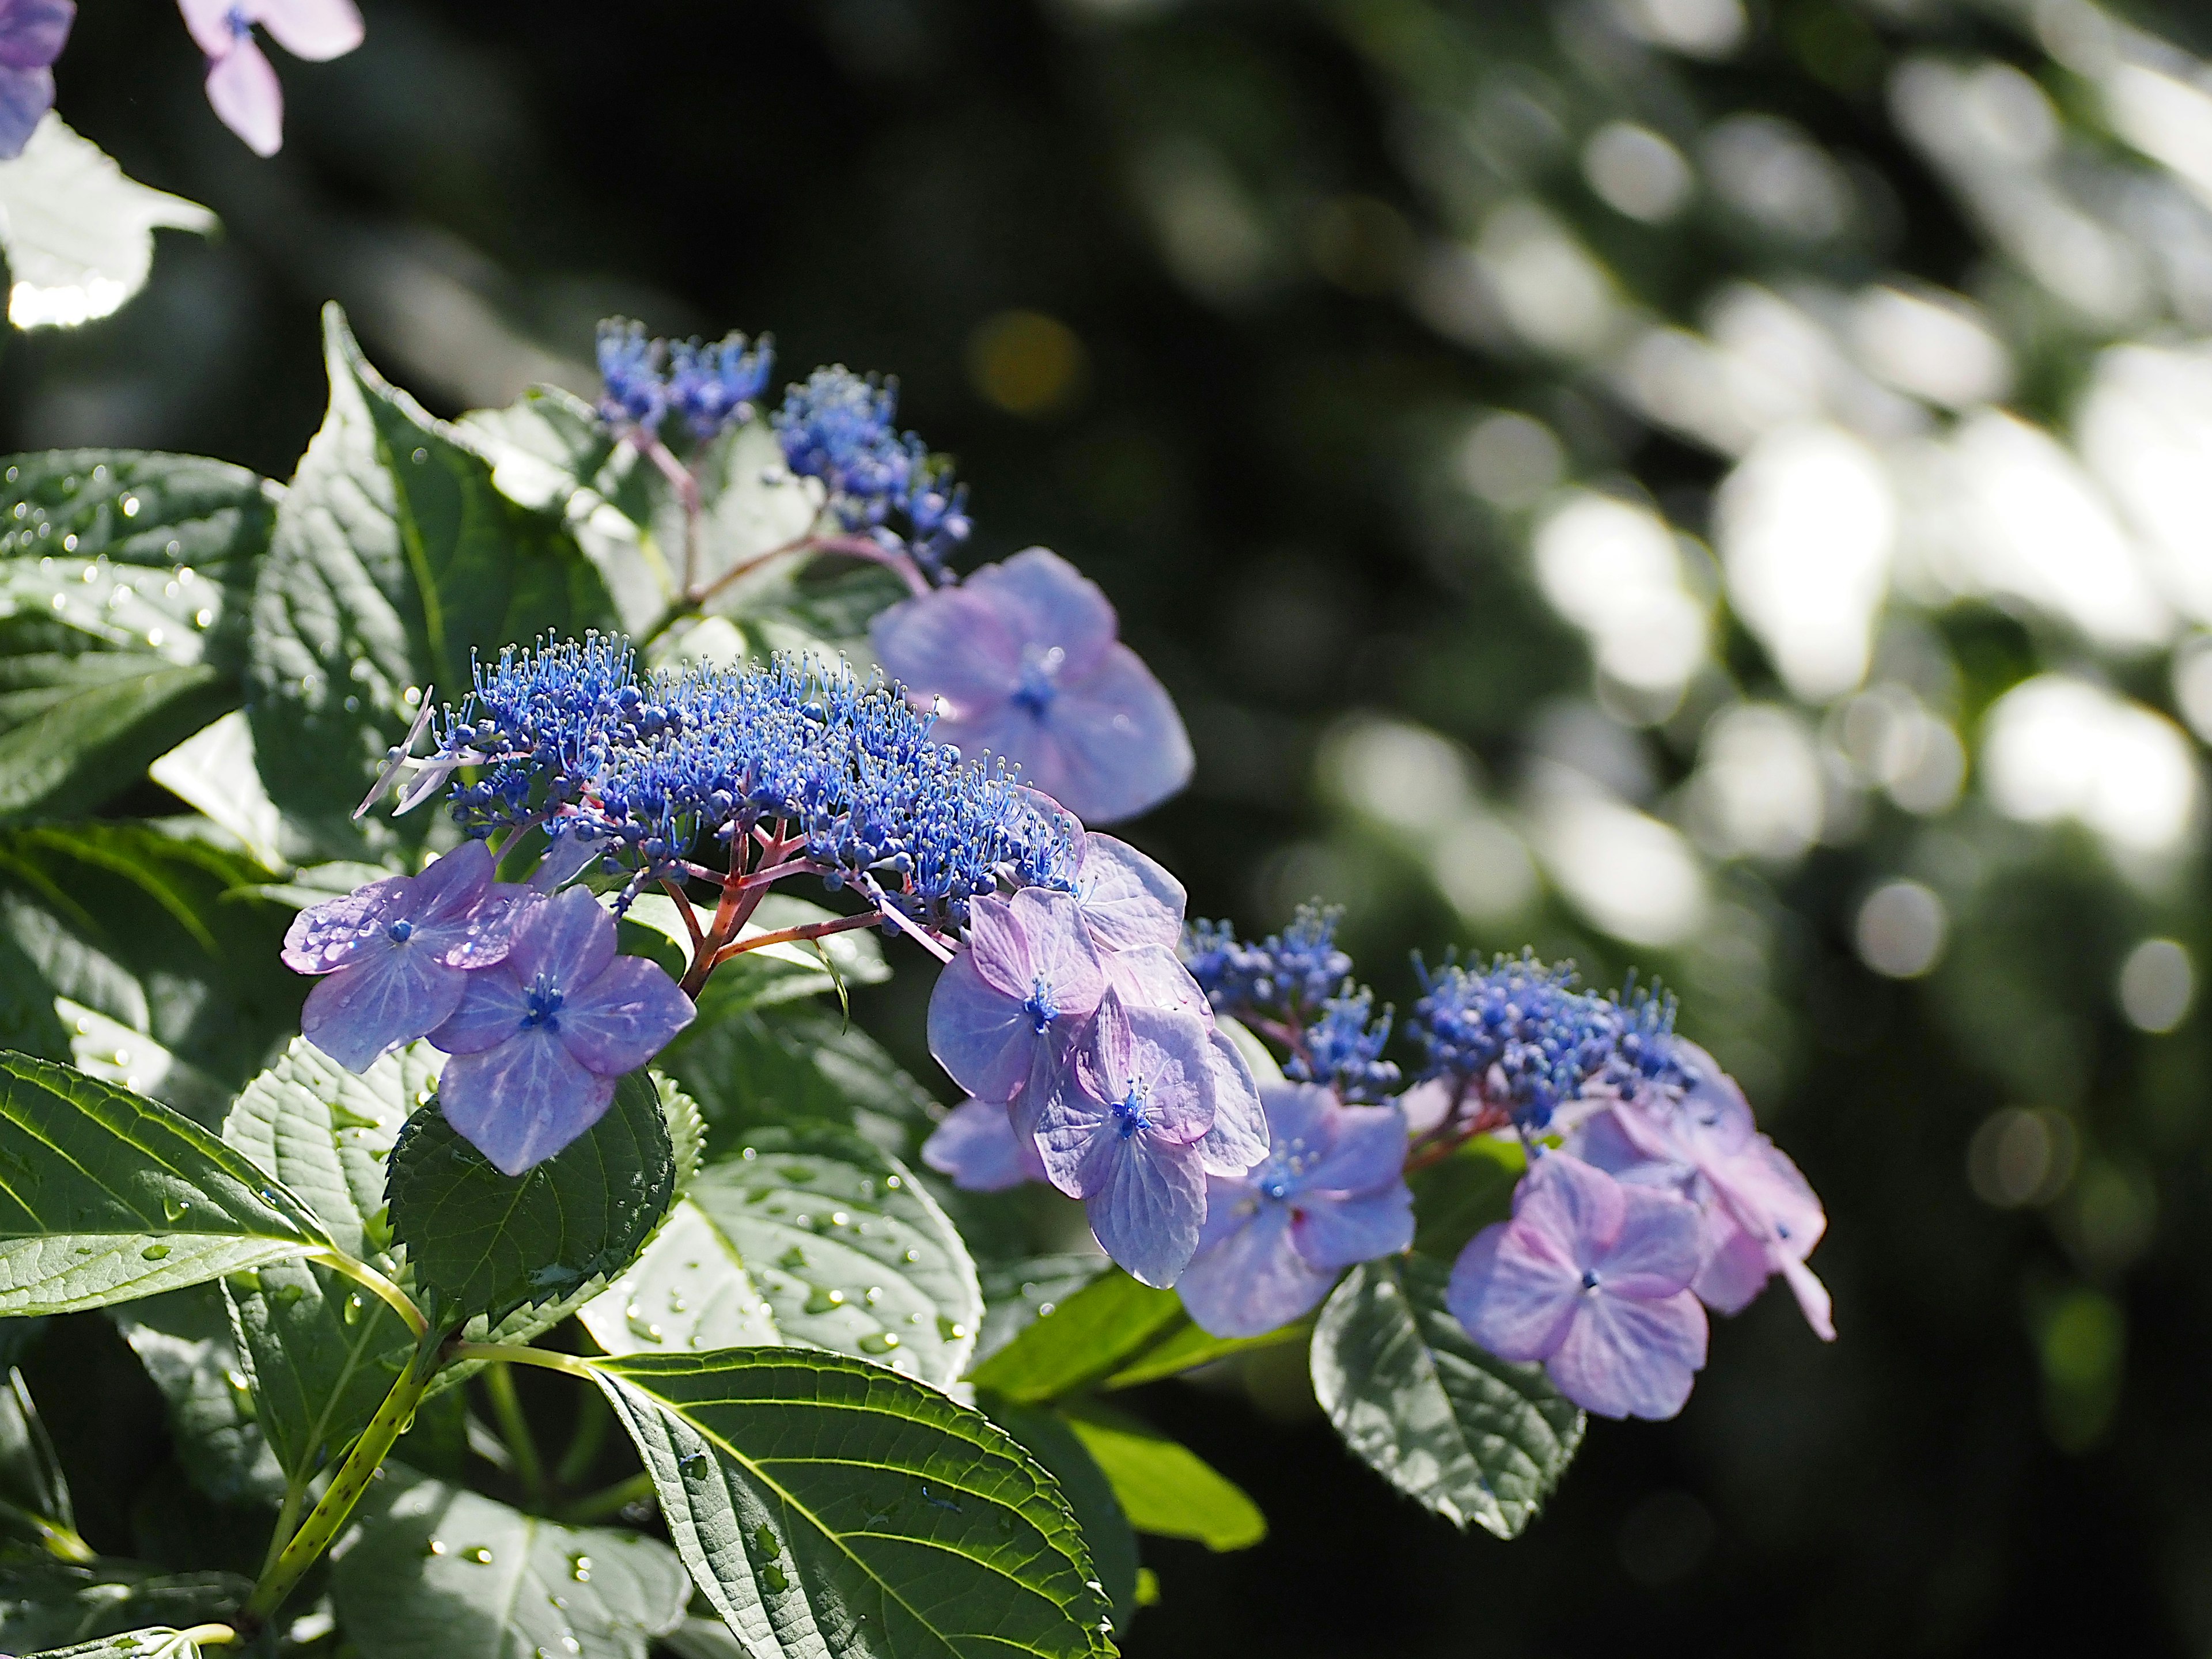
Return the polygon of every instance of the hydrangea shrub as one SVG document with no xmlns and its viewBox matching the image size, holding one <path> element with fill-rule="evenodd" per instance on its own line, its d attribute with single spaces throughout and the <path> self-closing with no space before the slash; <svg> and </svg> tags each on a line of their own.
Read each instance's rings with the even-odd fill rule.
<svg viewBox="0 0 2212 1659">
<path fill-rule="evenodd" d="M 1137 1533 L 1243 1547 L 1266 1533 L 1249 1498 L 1112 1396 L 1270 1346 L 1306 1348 L 1317 1395 L 1352 1452 L 1443 1520 L 1511 1539 L 1540 1510 L 1595 1415 L 1661 1419 L 1680 1412 L 1708 1357 L 1709 1315 L 1736 1313 L 1779 1274 L 1824 1339 L 1830 1302 L 1807 1261 L 1826 1224 L 1819 1200 L 1662 994 L 1601 994 L 1526 953 L 1430 968 L 1407 1017 L 1377 1008 L 1321 908 L 1261 941 L 1189 916 L 1182 884 L 1133 843 L 1104 832 L 1182 788 L 1193 756 L 1169 693 L 1124 642 L 1109 596 L 1047 550 L 960 569 L 973 525 L 950 463 L 898 426 L 896 383 L 823 368 L 773 398 L 769 340 L 663 341 L 623 321 L 603 328 L 597 405 L 553 391 L 443 424 L 374 375 L 332 313 L 331 415 L 287 489 L 187 457 L 73 453 L 15 458 L 4 550 L 17 611 L 107 672 L 170 678 L 100 722 L 60 701 L 9 739 L 46 768 L 22 788 L 9 857 L 46 860 L 52 951 L 19 970 L 0 1076 L 0 1352 L 13 1356 L 46 1316 L 105 1309 L 172 1404 L 180 1464 L 198 1490 L 266 1520 L 258 1572 L 171 1582 L 94 1554 L 75 1531 L 64 1474 L 46 1465 L 0 1514 L 38 1567 L 0 1618 L 11 1649 L 184 1654 L 240 1640 L 273 1652 L 495 1652 L 1102 1655 L 1142 1601 Z M 948 1111 L 838 1010 L 849 988 L 899 971 L 933 976 L 925 1037 L 960 1101 Z M 198 817 L 80 823 L 85 769 L 148 766 Z M 35 1407 L 20 1385 L 0 1399 L 12 1443 L 39 1444 Z M 1042 1216 L 1096 1248 L 1032 1256 Z M 198 951 L 185 998 L 163 928 Z M 556 1416 L 536 1388 L 564 1378 L 578 1391 Z"/>
</svg>

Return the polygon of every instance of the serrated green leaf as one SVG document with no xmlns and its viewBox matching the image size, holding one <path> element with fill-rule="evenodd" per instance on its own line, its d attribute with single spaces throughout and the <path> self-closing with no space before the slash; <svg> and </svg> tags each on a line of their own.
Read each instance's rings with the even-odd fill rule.
<svg viewBox="0 0 2212 1659">
<path fill-rule="evenodd" d="M 15 1054 L 0 1054 L 0 1123 L 8 1127 L 0 1153 L 0 1314 L 60 1312 L 105 1306 L 330 1248 L 330 1240 L 311 1211 L 214 1136 L 168 1108 L 83 1076 L 68 1067 Z"/>
<path fill-rule="evenodd" d="M 972 1351 L 982 1304 L 974 1266 L 952 1224 L 903 1165 L 855 1135 L 823 1126 L 793 1131 L 759 1131 L 741 1155 L 704 1170 L 693 1183 L 680 1216 L 620 1282 L 582 1316 L 596 1340 L 611 1353 L 719 1347 L 781 1340 L 860 1356 L 944 1388 L 957 1378 Z"/>
<path fill-rule="evenodd" d="M 1117 1626 L 1125 1626 L 1134 1612 L 1139 1559 L 1135 1534 L 1107 1476 L 1065 1418 L 1048 1408 L 1021 1406 L 988 1395 L 977 1402 L 985 1413 L 1007 1431 L 1055 1480 L 1082 1529 L 1100 1585 L 1111 1605 Z"/>
<path fill-rule="evenodd" d="M 331 1570 L 331 1595 L 347 1638 L 366 1659 L 534 1659 L 535 1654 L 575 1656 L 575 1659 L 644 1659 L 647 1641 L 680 1623 L 690 1593 L 684 1568 L 666 1546 L 633 1533 L 564 1527 L 391 1463 L 357 1513 L 361 1534 Z"/>
<path fill-rule="evenodd" d="M 1062 1404 L 1059 1411 L 1106 1477 L 1131 1526 L 1139 1532 L 1197 1540 L 1216 1553 L 1249 1548 L 1265 1539 L 1267 1526 L 1261 1511 L 1242 1491 L 1188 1449 L 1135 1419 L 1091 1401 Z"/>
<path fill-rule="evenodd" d="M 97 807 L 141 776 L 150 763 L 237 704 L 238 689 L 227 678 L 206 665 L 180 666 L 153 656 L 127 658 L 133 672 L 75 690 L 0 736 L 0 820 L 73 816 Z"/>
<path fill-rule="evenodd" d="M 249 719 L 242 710 L 234 709 L 155 760 L 147 769 L 150 778 L 238 840 L 250 856 L 272 872 L 289 869 L 294 851 L 301 850 L 301 838 L 288 829 L 262 781 Z"/>
<path fill-rule="evenodd" d="M 70 1062 L 85 1074 L 162 1102 L 205 1127 L 220 1122 L 230 1106 L 232 1091 L 217 1079 L 175 1055 L 150 1036 L 66 997 L 54 998 L 54 1010 L 68 1028 Z"/>
<path fill-rule="evenodd" d="M 1557 1485 L 1581 1442 L 1585 1419 L 1550 1384 L 1540 1365 L 1504 1363 L 1478 1346 L 1444 1304 L 1449 1270 L 1424 1255 L 1415 1255 L 1370 1262 L 1356 1268 L 1325 1304 L 1314 1332 L 1310 1363 L 1316 1396 L 1348 1447 L 1392 1484 L 1463 1530 L 1471 1522 L 1508 1540 L 1521 1534 Z"/>
<path fill-rule="evenodd" d="M 1513 1189 L 1526 1169 L 1526 1156 L 1519 1143 L 1486 1136 L 1467 1141 L 1446 1158 L 1408 1176 L 1414 1195 L 1417 1221 L 1416 1249 L 1438 1261 L 1450 1262 L 1482 1227 L 1510 1218 Z"/>
<path fill-rule="evenodd" d="M 1171 1291 L 1145 1286 L 1115 1267 L 1059 1304 L 1053 1315 L 1040 1317 L 974 1371 L 972 1380 L 979 1389 L 989 1389 L 1018 1404 L 1046 1403 L 1063 1397 L 1127 1364 L 1186 1320 L 1179 1298 Z"/>
<path fill-rule="evenodd" d="M 996 1425 L 937 1391 L 885 1369 L 834 1353 L 759 1348 L 686 1356 L 641 1355 L 597 1362 L 594 1375 L 647 1462 L 673 1540 L 696 1582 L 757 1659 L 980 1659 L 1024 1654 L 1047 1659 L 1109 1654 L 1109 1613 L 1079 1528 L 1054 1480 Z"/>
<path fill-rule="evenodd" d="M 252 1394 L 222 1290 L 208 1283 L 136 1301 L 112 1310 L 111 1317 L 164 1398 L 179 1462 L 194 1486 L 217 1502 L 277 1502 L 286 1479 L 256 1420 Z"/>
<path fill-rule="evenodd" d="M 481 1314 L 495 1324 L 524 1307 L 543 1305 L 578 1291 L 596 1277 L 613 1277 L 631 1263 L 668 1211 L 674 1195 L 675 1158 L 658 1092 L 641 1070 L 621 1079 L 609 1109 L 591 1129 L 556 1156 L 516 1179 L 502 1174 L 453 1130 L 433 1101 L 410 1117 L 389 1159 L 386 1189 L 392 1236 L 404 1247 L 420 1292 L 435 1305 L 438 1322 L 455 1322 Z"/>
<path fill-rule="evenodd" d="M 407 1326 L 387 1304 L 316 1262 L 280 1262 L 224 1279 L 223 1291 L 252 1395 L 257 1424 L 289 1480 L 304 1481 L 349 1444 L 368 1425 L 413 1354 L 415 1341 Z"/>
<path fill-rule="evenodd" d="M 1097 1251 L 1029 1256 L 1009 1261 L 979 1264 L 979 1274 L 985 1303 L 985 1312 L 976 1346 L 975 1362 L 978 1365 L 1004 1347 L 1040 1316 L 1049 1313 L 1112 1267 L 1111 1261 Z"/>
<path fill-rule="evenodd" d="M 137 1563 L 104 1559 L 85 1568 L 52 1565 L 13 1568 L 0 1578 L 0 1648 L 28 1656 L 149 1626 L 189 1628 L 204 1620 L 226 1619 L 251 1591 L 251 1583 L 224 1572 L 167 1574 Z"/>
<path fill-rule="evenodd" d="M 411 820 L 378 819 L 369 832 L 354 827 L 349 816 L 386 748 L 404 737 L 415 708 L 406 694 L 434 685 L 455 693 L 467 686 L 471 655 L 550 631 L 568 637 L 616 621 L 605 585 L 558 521 L 516 506 L 494 487 L 491 466 L 462 433 L 435 420 L 369 368 L 335 306 L 325 312 L 325 347 L 331 382 L 330 410 L 283 501 L 255 592 L 246 674 L 257 749 L 286 759 L 265 777 L 276 805 L 335 848 L 363 844 L 363 836 L 418 836 Z"/>
<path fill-rule="evenodd" d="M 708 1125 L 709 1161 L 726 1156 L 757 1128 L 818 1121 L 854 1130 L 878 1146 L 902 1152 L 927 1134 L 932 1099 L 871 1036 L 829 1013 L 814 1008 L 756 1008 L 723 1017 L 715 1016 L 714 982 L 710 981 L 700 1016 L 656 1060 L 696 1099 Z"/>
<path fill-rule="evenodd" d="M 0 829 L 0 1025 L 46 1059 L 65 1060 L 70 1056 L 70 1035 L 52 1014 L 58 996 L 138 1033 L 223 1085 L 224 1100 L 258 1071 L 286 1033 L 295 1031 L 308 982 L 283 966 L 279 952 L 290 911 L 239 890 L 264 879 L 266 872 L 243 855 L 142 820 Z"/>
<path fill-rule="evenodd" d="M 1170 1328 L 1167 1335 L 1104 1378 L 1100 1387 L 1117 1391 L 1176 1376 L 1239 1354 L 1305 1341 L 1310 1332 L 1310 1322 L 1302 1321 L 1252 1338 L 1222 1338 L 1212 1336 L 1192 1322 Z"/>
<path fill-rule="evenodd" d="M 729 1628 L 717 1620 L 688 1618 L 662 1638 L 662 1645 L 681 1659 L 750 1659 Z"/>
<path fill-rule="evenodd" d="M 0 1369 L 0 1534 L 9 1534 L 65 1561 L 83 1562 L 92 1559 L 92 1553 L 76 1534 L 76 1520 L 68 1483 L 20 1370 Z"/>
</svg>

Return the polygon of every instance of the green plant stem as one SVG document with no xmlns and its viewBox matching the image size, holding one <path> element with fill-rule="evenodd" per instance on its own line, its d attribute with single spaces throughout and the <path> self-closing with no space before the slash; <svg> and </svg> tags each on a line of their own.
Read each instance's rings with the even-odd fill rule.
<svg viewBox="0 0 2212 1659">
<path fill-rule="evenodd" d="M 0 1517 L 35 1533 L 44 1548 L 58 1559 L 75 1565 L 87 1565 L 97 1559 L 97 1554 L 72 1528 L 62 1523 L 4 1502 L 0 1502 Z"/>
<path fill-rule="evenodd" d="M 426 1339 L 392 1389 L 320 1499 L 260 1580 L 240 1615 L 251 1631 L 264 1626 L 306 1571 L 335 1540 L 398 1437 L 410 1422 L 429 1382 L 443 1363 L 441 1346 Z"/>
<path fill-rule="evenodd" d="M 642 1473 L 598 1492 L 585 1495 L 562 1509 L 560 1518 L 566 1523 L 580 1524 L 598 1521 L 616 1514 L 631 1504 L 653 1497 L 656 1488 L 652 1475 Z"/>
<path fill-rule="evenodd" d="M 510 1366 L 503 1363 L 486 1367 L 483 1379 L 503 1438 L 514 1459 L 515 1469 L 532 1502 L 543 1499 L 545 1484 L 544 1465 L 514 1386 Z"/>
<path fill-rule="evenodd" d="M 285 1492 L 259 1575 L 265 1578 L 273 1568 L 281 1553 L 294 1534 L 307 1483 L 303 1478 L 287 1481 Z"/>
<path fill-rule="evenodd" d="M 229 1626 L 220 1624 L 204 1624 L 179 1632 L 183 1639 L 203 1647 L 230 1645 L 238 1640 L 238 1632 Z"/>
<path fill-rule="evenodd" d="M 447 1345 L 448 1361 L 478 1360 L 526 1364 L 562 1372 L 596 1383 L 599 1370 L 589 1359 L 550 1350 L 497 1344 L 457 1341 Z"/>
<path fill-rule="evenodd" d="M 556 1471 L 556 1481 L 565 1489 L 580 1482 L 589 1473 L 604 1443 L 611 1417 L 601 1397 L 595 1392 L 583 1395 L 574 1436 Z"/>
<path fill-rule="evenodd" d="M 428 1319 L 400 1288 L 369 1265 L 344 1252 L 333 1249 L 313 1258 L 378 1296 L 405 1322 L 418 1340 L 428 1335 Z"/>
</svg>

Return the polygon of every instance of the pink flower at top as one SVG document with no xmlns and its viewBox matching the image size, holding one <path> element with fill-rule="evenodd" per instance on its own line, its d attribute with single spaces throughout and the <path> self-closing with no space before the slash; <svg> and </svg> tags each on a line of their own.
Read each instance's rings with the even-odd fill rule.
<svg viewBox="0 0 2212 1659">
<path fill-rule="evenodd" d="M 178 0 L 187 27 L 207 58 L 206 90 L 218 118 L 260 156 L 274 155 L 283 144 L 283 92 L 274 69 L 252 36 L 258 23 L 292 55 L 312 62 L 331 59 L 353 51 L 364 39 L 364 24 L 353 0 Z"/>
<path fill-rule="evenodd" d="M 934 702 L 941 715 L 932 736 L 974 754 L 986 750 L 1020 765 L 1024 780 L 1085 820 L 1111 822 L 1134 817 L 1181 790 L 1191 775 L 1194 759 L 1187 732 L 1167 693 L 1132 649 L 1119 641 L 1116 613 L 1100 589 L 1060 556 L 1039 547 L 976 571 L 959 586 L 915 597 L 882 613 L 871 627 L 871 641 L 886 672 L 920 701 Z"/>
<path fill-rule="evenodd" d="M 1513 1219 L 1487 1227 L 1468 1245 L 1450 1276 L 1447 1305 L 1477 1341 L 1501 1359 L 1543 1362 L 1553 1383 L 1573 1403 L 1598 1415 L 1662 1419 L 1679 1413 L 1706 1358 L 1708 1329 L 1705 1309 L 1688 1288 L 1702 1261 L 1699 1218 L 1695 1206 L 1670 1194 L 1623 1182 L 1566 1153 L 1541 1157 L 1516 1190 Z"/>
<path fill-rule="evenodd" d="M 52 107 L 56 90 L 52 67 L 66 43 L 75 17 L 75 0 L 0 0 L 0 160 L 20 156 L 38 124 Z"/>
</svg>

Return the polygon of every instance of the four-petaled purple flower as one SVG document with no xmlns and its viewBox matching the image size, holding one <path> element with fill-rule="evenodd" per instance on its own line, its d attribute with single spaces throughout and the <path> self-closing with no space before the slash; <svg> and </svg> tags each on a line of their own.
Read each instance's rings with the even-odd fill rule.
<svg viewBox="0 0 2212 1659">
<path fill-rule="evenodd" d="M 1006 899 L 985 895 L 971 905 L 969 945 L 940 975 L 929 1006 L 927 1029 L 930 1049 L 952 1079 L 978 1099 L 1004 1103 L 1027 1097 L 1030 1123 L 1071 1033 L 1092 1015 L 1105 988 L 1104 974 L 1076 901 L 1071 895 L 1029 887 Z"/>
<path fill-rule="evenodd" d="M 75 0 L 0 0 L 0 160 L 20 156 L 39 122 L 54 105 L 55 89 L 52 67 L 66 43 L 75 16 Z"/>
<path fill-rule="evenodd" d="M 871 642 L 886 672 L 940 712 L 933 736 L 972 753 L 985 750 L 1021 766 L 1025 780 L 1085 820 L 1109 822 L 1134 817 L 1182 789 L 1194 763 L 1188 735 L 1169 696 L 1134 653 L 1118 641 L 1116 614 L 1101 591 L 1066 562 L 1044 549 L 1030 549 L 999 565 L 981 567 L 959 586 L 916 596 L 879 615 L 871 628 Z"/>
<path fill-rule="evenodd" d="M 452 1017 L 430 1035 L 433 1043 L 454 1056 L 441 1074 L 438 1097 L 452 1126 L 504 1173 L 515 1176 L 555 1155 L 592 1127 L 609 1106 L 619 1076 L 641 1066 L 695 1017 L 695 1006 L 659 965 L 641 957 L 617 957 L 616 921 L 586 889 L 573 887 L 530 908 L 515 927 L 510 948 L 500 963 L 472 975 Z"/>
<path fill-rule="evenodd" d="M 292 55 L 312 62 L 335 58 L 356 48 L 364 38 L 364 24 L 353 0 L 178 0 L 187 27 L 207 58 L 206 92 L 217 117 L 259 155 L 272 156 L 283 146 L 283 90 L 274 69 L 252 37 L 253 25 L 259 24 Z"/>
<path fill-rule="evenodd" d="M 282 957 L 302 974 L 325 975 L 307 999 L 301 1026 L 307 1039 L 347 1068 L 361 1073 L 390 1048 L 426 1036 L 451 1017 L 461 1000 L 470 969 L 486 968 L 507 955 L 519 908 L 536 897 L 526 889 L 494 884 L 494 861 L 484 842 L 471 841 L 414 878 L 385 877 L 347 896 L 303 911 L 289 927 Z"/>
<path fill-rule="evenodd" d="M 1622 1182 L 1566 1153 L 1542 1156 L 1516 1191 L 1514 1218 L 1486 1228 L 1467 1246 L 1450 1276 L 1447 1304 L 1477 1341 L 1502 1359 L 1543 1362 L 1553 1384 L 1573 1403 L 1600 1416 L 1667 1419 L 1680 1412 L 1705 1359 L 1708 1332 L 1705 1310 L 1688 1287 L 1701 1265 L 1700 1230 L 1697 1209 L 1673 1195 Z"/>
<path fill-rule="evenodd" d="M 1328 1086 L 1282 1083 L 1260 1088 L 1272 1138 L 1271 1156 L 1245 1177 L 1212 1177 L 1199 1251 L 1176 1286 L 1192 1319 L 1208 1333 L 1223 1337 L 1256 1336 L 1300 1318 L 1319 1304 L 1345 1267 L 1407 1249 L 1413 1237 L 1413 1196 L 1401 1175 L 1408 1143 L 1403 1115 L 1393 1106 L 1344 1107 Z"/>
<path fill-rule="evenodd" d="M 994 1192 L 1048 1178 L 1034 1134 L 1018 1131 L 1007 1105 L 970 1097 L 948 1115 L 923 1145 L 921 1156 L 925 1164 L 969 1191 Z"/>
<path fill-rule="evenodd" d="M 1109 990 L 1098 1005 L 1090 1036 L 1040 1115 L 1036 1139 L 1048 1176 L 1061 1191 L 1083 1200 L 1094 1235 L 1110 1256 L 1142 1283 L 1160 1287 L 1172 1286 L 1195 1251 L 1206 1209 L 1206 1183 L 1199 1144 L 1215 1117 L 1212 1052 L 1205 1024 L 1192 1014 L 1127 1006 Z"/>
<path fill-rule="evenodd" d="M 1823 1206 L 1794 1163 L 1755 1127 L 1753 1113 L 1741 1090 L 1703 1048 L 1673 1037 L 1673 1059 L 1687 1085 L 1679 1091 L 1646 1090 L 1589 1120 L 1574 1139 L 1579 1155 L 1626 1182 L 1660 1186 L 1680 1193 L 1701 1215 L 1705 1235 L 1701 1265 L 1691 1288 L 1709 1308 L 1730 1316 L 1747 1306 L 1777 1273 L 1787 1280 L 1809 1325 L 1823 1340 L 1834 1340 L 1831 1297 L 1805 1261 L 1826 1229 Z"/>
</svg>

